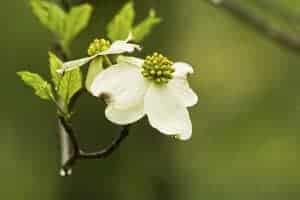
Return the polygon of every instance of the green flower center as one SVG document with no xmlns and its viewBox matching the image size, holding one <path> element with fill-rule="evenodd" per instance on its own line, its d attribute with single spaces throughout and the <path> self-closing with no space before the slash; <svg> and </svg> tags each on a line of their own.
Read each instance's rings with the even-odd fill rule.
<svg viewBox="0 0 300 200">
<path fill-rule="evenodd" d="M 88 48 L 88 55 L 91 56 L 95 55 L 106 50 L 111 46 L 110 41 L 103 39 L 96 39 L 92 42 L 91 42 Z"/>
<path fill-rule="evenodd" d="M 173 62 L 169 60 L 169 59 L 158 53 L 155 53 L 151 56 L 147 56 L 142 67 L 142 75 L 147 79 L 157 84 L 165 84 L 169 82 L 173 77 L 173 75 L 172 75 L 175 70 L 172 68 Z"/>
</svg>

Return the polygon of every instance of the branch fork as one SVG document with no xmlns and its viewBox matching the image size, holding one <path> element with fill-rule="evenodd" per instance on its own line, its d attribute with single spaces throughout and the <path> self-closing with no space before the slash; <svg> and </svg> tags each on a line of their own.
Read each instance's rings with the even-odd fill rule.
<svg viewBox="0 0 300 200">
<path fill-rule="evenodd" d="M 64 117 L 58 116 L 59 125 L 62 130 L 60 134 L 68 134 L 63 136 L 61 145 L 62 149 L 62 164 L 60 174 L 63 176 L 72 175 L 72 168 L 78 160 L 83 160 L 100 159 L 105 158 L 110 155 L 119 147 L 121 143 L 129 134 L 129 125 L 122 127 L 118 136 L 114 138 L 112 142 L 101 150 L 94 152 L 86 152 L 81 149 L 79 144 L 78 139 L 73 128 L 72 127 L 71 123 L 67 121 Z"/>
</svg>

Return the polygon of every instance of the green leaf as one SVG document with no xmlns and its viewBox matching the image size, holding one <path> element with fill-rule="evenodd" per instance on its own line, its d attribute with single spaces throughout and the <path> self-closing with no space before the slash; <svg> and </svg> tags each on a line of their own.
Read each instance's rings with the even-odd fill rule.
<svg viewBox="0 0 300 200">
<path fill-rule="evenodd" d="M 59 37 L 63 37 L 62 36 L 64 32 L 64 26 L 65 12 L 59 6 L 54 3 L 43 1 L 36 0 L 32 0 L 30 1 L 32 9 L 33 12 L 42 24 L 48 28 L 48 29 Z"/>
<path fill-rule="evenodd" d="M 143 40 L 147 35 L 151 33 L 152 29 L 158 24 L 161 22 L 161 18 L 157 17 L 155 11 L 156 10 L 151 9 L 147 18 L 145 19 L 133 29 L 133 35 L 134 41 L 139 42 Z"/>
<path fill-rule="evenodd" d="M 147 35 L 149 35 L 154 27 L 161 22 L 161 18 L 157 17 L 154 9 L 151 9 L 147 18 L 145 19 L 140 23 L 136 26 L 133 26 L 135 16 L 135 12 L 133 2 L 130 1 L 119 11 L 108 25 L 107 28 L 108 37 L 112 40 L 123 40 L 127 38 L 128 35 L 132 30 L 134 38 L 134 41 L 139 42 L 143 40 Z"/>
<path fill-rule="evenodd" d="M 62 77 L 62 75 L 58 73 L 57 74 L 57 70 L 61 68 L 63 63 L 56 55 L 51 52 L 49 52 L 49 58 L 50 72 L 52 77 L 52 81 L 54 84 L 56 89 L 57 88 L 58 88 L 59 83 Z"/>
<path fill-rule="evenodd" d="M 90 64 L 87 75 L 85 85 L 88 91 L 89 89 L 90 91 L 90 88 L 94 79 L 96 76 L 97 75 L 103 70 L 103 57 L 97 57 L 99 58 L 95 58 Z"/>
<path fill-rule="evenodd" d="M 24 82 L 27 85 L 33 88 L 35 92 L 36 95 L 45 100 L 49 100 L 53 99 L 52 88 L 50 84 L 46 81 L 39 75 L 35 73 L 33 73 L 26 71 L 19 71 L 17 73 Z"/>
<path fill-rule="evenodd" d="M 131 2 L 126 3 L 123 8 L 119 11 L 108 25 L 107 28 L 108 37 L 112 40 L 121 40 L 126 39 L 130 31 L 131 31 L 135 16 L 135 14 L 133 2 L 129 1 Z"/>
<path fill-rule="evenodd" d="M 91 5 L 87 4 L 80 4 L 82 5 L 72 7 L 65 19 L 65 27 L 63 40 L 66 44 L 67 45 L 85 28 L 86 28 L 89 22 L 91 16 L 92 10 L 93 10 Z"/>
<path fill-rule="evenodd" d="M 54 84 L 60 99 L 65 107 L 68 105 L 71 99 L 77 91 L 78 92 L 82 87 L 82 76 L 81 72 L 79 68 L 66 72 L 62 75 L 58 73 L 57 72 L 58 69 L 61 69 L 63 62 L 54 54 L 50 52 L 49 53 L 49 58 L 51 77 L 52 75 L 52 80 Z"/>
<path fill-rule="evenodd" d="M 83 4 L 76 6 L 72 7 L 69 13 L 67 13 L 60 7 L 57 4 L 42 0 L 32 0 L 30 1 L 33 12 L 44 26 L 45 26 L 53 33 L 58 37 L 64 49 L 68 49 L 70 42 L 85 28 L 86 28 L 90 19 L 92 11 L 92 6 L 88 4 Z"/>
<path fill-rule="evenodd" d="M 68 72 L 65 72 L 61 80 L 60 81 L 58 88 L 58 94 L 63 101 L 65 106 L 69 105 L 71 99 L 82 87 L 82 75 L 80 69 L 78 69 L 78 68 Z"/>
</svg>

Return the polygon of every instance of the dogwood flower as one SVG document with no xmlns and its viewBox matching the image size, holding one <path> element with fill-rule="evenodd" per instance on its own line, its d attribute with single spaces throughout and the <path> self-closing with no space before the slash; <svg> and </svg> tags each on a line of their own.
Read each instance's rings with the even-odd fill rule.
<svg viewBox="0 0 300 200">
<path fill-rule="evenodd" d="M 112 122 L 121 125 L 130 124 L 137 121 L 147 114 L 150 125 L 166 135 L 172 135 L 181 140 L 188 140 L 192 134 L 192 125 L 187 107 L 191 107 L 197 103 L 198 97 L 189 86 L 187 79 L 187 75 L 193 73 L 193 69 L 191 65 L 181 62 L 172 62 L 161 54 L 155 53 L 151 56 L 147 56 L 145 60 L 132 57 L 128 57 L 120 59 L 119 63 L 111 66 L 97 75 L 91 85 L 91 92 L 94 96 L 103 98 L 107 104 L 105 112 L 106 118 Z"/>
<path fill-rule="evenodd" d="M 129 43 L 130 40 L 132 40 L 132 35 L 131 32 L 126 40 L 118 40 L 110 44 L 110 41 L 103 39 L 96 39 L 89 45 L 88 52 L 88 57 L 86 57 L 70 61 L 63 63 L 62 68 L 58 69 L 58 73 L 62 73 L 66 71 L 70 71 L 74 69 L 82 66 L 88 63 L 96 58 L 100 56 L 112 55 L 115 54 L 130 53 L 134 52 L 136 50 L 141 50 L 141 48 L 138 44 Z"/>
</svg>

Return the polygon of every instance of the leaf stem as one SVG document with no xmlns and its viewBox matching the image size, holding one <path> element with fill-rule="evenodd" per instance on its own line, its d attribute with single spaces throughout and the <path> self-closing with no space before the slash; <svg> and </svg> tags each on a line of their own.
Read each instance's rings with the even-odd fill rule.
<svg viewBox="0 0 300 200">
<path fill-rule="evenodd" d="M 52 98 L 52 101 L 56 107 L 58 111 L 59 115 L 66 117 L 64 118 L 68 118 L 71 116 L 65 111 L 64 111 L 56 100 L 57 99 Z"/>
</svg>

